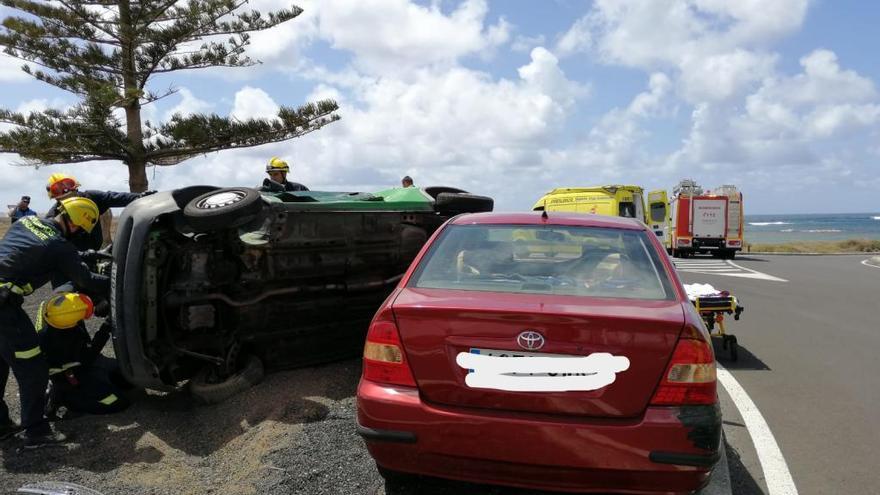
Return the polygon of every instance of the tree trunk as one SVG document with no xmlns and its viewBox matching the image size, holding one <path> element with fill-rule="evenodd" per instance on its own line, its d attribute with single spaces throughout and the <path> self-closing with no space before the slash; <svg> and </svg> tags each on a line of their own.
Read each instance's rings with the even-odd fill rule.
<svg viewBox="0 0 880 495">
<path fill-rule="evenodd" d="M 148 186 L 148 180 L 145 167 L 145 163 L 141 161 L 138 163 L 133 160 L 127 164 L 129 172 L 129 186 L 130 192 L 143 192 L 147 190 Z"/>
<path fill-rule="evenodd" d="M 129 0 L 120 0 L 118 4 L 119 8 L 119 13 L 122 68 L 124 110 L 126 117 L 127 135 L 130 147 L 130 156 L 126 162 L 129 170 L 129 187 L 131 192 L 143 192 L 147 190 L 148 182 L 145 169 L 146 163 L 146 151 L 143 144 L 143 136 L 140 100 L 141 92 L 137 85 L 135 61 L 135 49 L 137 45 L 137 34 L 132 21 Z"/>
</svg>

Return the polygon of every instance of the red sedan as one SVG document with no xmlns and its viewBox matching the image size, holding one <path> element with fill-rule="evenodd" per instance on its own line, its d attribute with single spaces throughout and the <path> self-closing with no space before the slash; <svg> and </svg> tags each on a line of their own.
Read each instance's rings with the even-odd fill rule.
<svg viewBox="0 0 880 495">
<path fill-rule="evenodd" d="M 721 416 L 716 393 L 716 369 L 710 339 L 660 243 L 644 224 L 628 218 L 552 213 L 474 214 L 455 217 L 434 234 L 376 315 L 368 331 L 362 376 L 358 389 L 358 429 L 383 476 L 390 480 L 413 474 L 526 488 L 579 492 L 660 493 L 690 493 L 704 486 L 720 453 Z"/>
</svg>

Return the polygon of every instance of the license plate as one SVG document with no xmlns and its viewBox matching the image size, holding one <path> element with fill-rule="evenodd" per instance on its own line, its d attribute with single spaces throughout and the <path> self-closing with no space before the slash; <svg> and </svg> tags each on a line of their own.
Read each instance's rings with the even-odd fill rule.
<svg viewBox="0 0 880 495">
<path fill-rule="evenodd" d="M 567 358 L 581 358 L 585 356 L 558 354 L 505 350 L 474 348 L 470 348 L 469 352 L 472 354 L 477 354 L 495 357 L 509 358 L 528 357 Z M 593 373 L 514 373 L 507 374 L 511 376 L 545 376 L 549 377 L 562 376 L 587 376 Z M 474 370 L 468 370 L 470 373 Z"/>
<path fill-rule="evenodd" d="M 470 348 L 469 352 L 475 354 L 486 355 L 496 357 L 582 357 L 578 356 L 561 354 L 556 354 L 533 352 L 527 352 L 504 350 L 490 349 L 474 348 Z"/>
</svg>

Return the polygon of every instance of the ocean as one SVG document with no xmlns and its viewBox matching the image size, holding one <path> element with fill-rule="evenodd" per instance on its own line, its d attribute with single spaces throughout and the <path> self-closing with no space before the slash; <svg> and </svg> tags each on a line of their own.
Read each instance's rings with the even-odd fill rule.
<svg viewBox="0 0 880 495">
<path fill-rule="evenodd" d="M 781 215 L 745 215 L 745 242 L 758 243 L 779 243 L 795 241 L 823 241 L 853 239 L 880 239 L 880 213 L 854 213 L 850 214 L 803 214 Z"/>
</svg>

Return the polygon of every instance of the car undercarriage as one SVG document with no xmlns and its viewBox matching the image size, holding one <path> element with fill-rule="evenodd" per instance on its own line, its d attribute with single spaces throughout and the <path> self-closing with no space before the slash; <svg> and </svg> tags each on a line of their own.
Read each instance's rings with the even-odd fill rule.
<svg viewBox="0 0 880 495">
<path fill-rule="evenodd" d="M 114 320 L 119 328 L 114 339 L 123 372 L 133 383 L 150 388 L 171 388 L 207 369 L 206 380 L 221 383 L 236 375 L 252 356 L 258 358 L 262 367 L 275 368 L 309 365 L 358 354 L 371 317 L 433 232 L 454 212 L 439 212 L 414 203 L 398 204 L 366 198 L 370 205 L 341 203 L 328 209 L 315 202 L 283 201 L 260 199 L 256 207 L 219 215 L 213 210 L 209 221 L 187 217 L 183 203 L 192 204 L 194 194 L 210 195 L 212 191 L 197 190 L 161 194 L 122 213 L 115 250 L 114 291 Z"/>
</svg>

